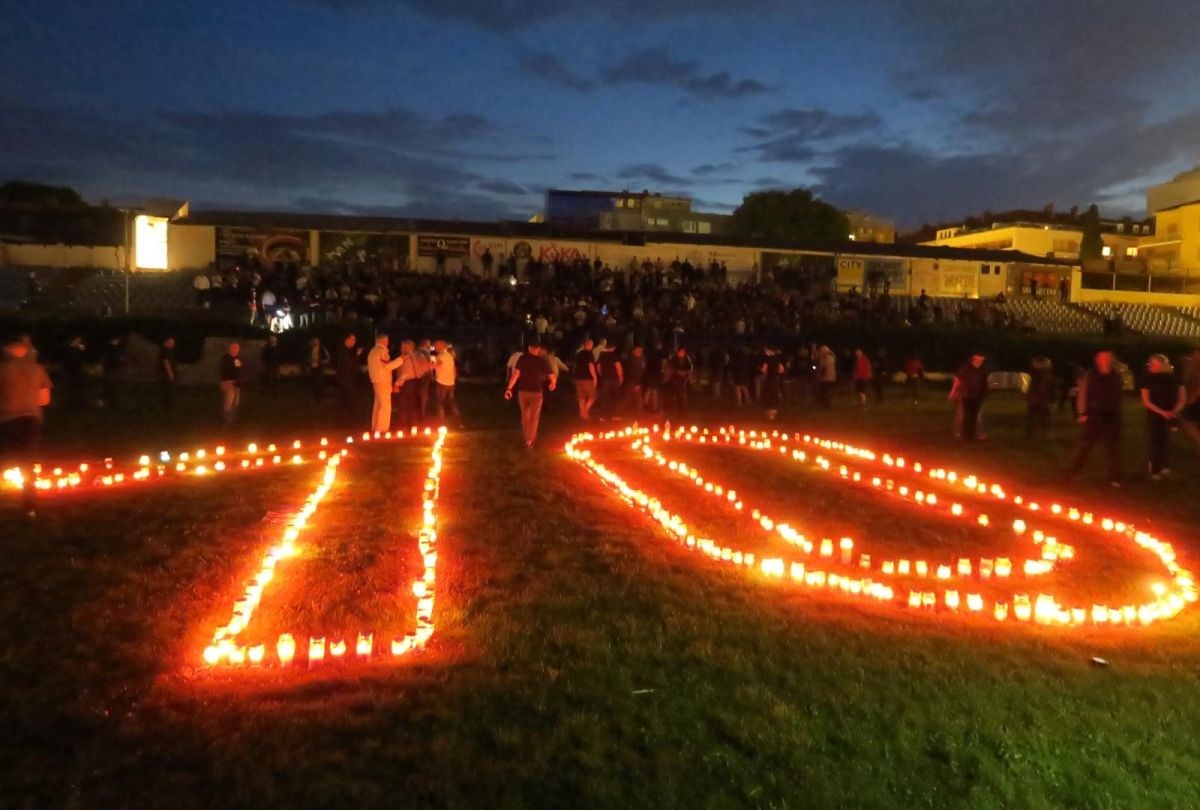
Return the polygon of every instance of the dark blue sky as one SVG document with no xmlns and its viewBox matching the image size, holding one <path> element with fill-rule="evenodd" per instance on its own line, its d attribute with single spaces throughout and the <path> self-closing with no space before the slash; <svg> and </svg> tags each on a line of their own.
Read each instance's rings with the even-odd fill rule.
<svg viewBox="0 0 1200 810">
<path fill-rule="evenodd" d="M 837 3 L 766 0 L 289 0 L 89 3 L 40 0 L 8 4 L 0 31 L 5 67 L 0 73 L 0 176 L 74 185 L 92 200 L 174 196 L 202 206 L 523 218 L 538 210 L 546 186 L 683 191 L 708 210 L 729 210 L 753 189 L 805 185 L 838 205 L 862 208 L 913 225 L 990 209 L 1100 203 L 1105 212 L 1140 212 L 1146 187 L 1200 161 L 1200 19 L 1193 0 L 1012 2 L 843 0 Z"/>
</svg>

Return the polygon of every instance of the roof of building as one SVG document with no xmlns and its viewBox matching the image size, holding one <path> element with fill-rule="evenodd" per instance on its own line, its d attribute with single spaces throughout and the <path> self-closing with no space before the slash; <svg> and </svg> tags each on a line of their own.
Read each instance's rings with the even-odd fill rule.
<svg viewBox="0 0 1200 810">
<path fill-rule="evenodd" d="M 774 240 L 726 235 L 708 235 L 662 231 L 600 231 L 556 223 L 504 221 L 474 221 L 253 211 L 194 211 L 171 221 L 180 225 L 339 231 L 374 233 L 415 233 L 449 235 L 469 235 L 539 239 L 573 239 L 634 245 L 666 243 L 723 246 L 874 257 L 920 258 L 985 262 L 1018 262 L 1034 264 L 1072 266 L 1078 261 L 1041 257 L 1010 250 L 960 248 L 943 246 L 844 241 L 827 242 Z"/>
<path fill-rule="evenodd" d="M 1191 206 L 1200 205 L 1200 199 L 1177 203 L 1176 205 L 1171 206 L 1160 209 L 1157 213 L 1176 210 Z"/>
</svg>

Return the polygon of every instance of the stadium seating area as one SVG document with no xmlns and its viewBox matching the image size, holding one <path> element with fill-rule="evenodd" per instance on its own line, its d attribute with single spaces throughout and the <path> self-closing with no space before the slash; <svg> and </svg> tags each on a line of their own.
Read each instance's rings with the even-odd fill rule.
<svg viewBox="0 0 1200 810">
<path fill-rule="evenodd" d="M 1029 327 L 1038 332 L 1062 334 L 1100 334 L 1104 331 L 1102 318 L 1065 303 L 1056 298 L 1015 298 L 1003 304 L 996 305 L 1004 308 L 1019 324 Z"/>
<path fill-rule="evenodd" d="M 1184 313 L 1179 309 L 1139 304 L 1115 303 L 1086 303 L 1079 306 L 1104 318 L 1120 318 L 1126 330 L 1143 334 L 1187 338 L 1200 337 L 1200 322 Z"/>
</svg>

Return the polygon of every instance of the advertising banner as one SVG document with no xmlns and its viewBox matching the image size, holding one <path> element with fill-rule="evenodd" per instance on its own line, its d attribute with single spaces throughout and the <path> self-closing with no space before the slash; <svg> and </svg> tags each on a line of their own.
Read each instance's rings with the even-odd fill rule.
<svg viewBox="0 0 1200 810">
<path fill-rule="evenodd" d="M 252 255 L 268 265 L 278 263 L 309 263 L 309 235 L 307 230 L 268 229 L 249 227 L 216 227 L 216 255 L 218 263 L 222 266 L 243 263 Z"/>
<path fill-rule="evenodd" d="M 389 267 L 397 267 L 407 255 L 409 240 L 407 235 L 358 233 L 354 232 L 322 231 L 319 235 L 319 250 L 322 263 L 344 263 L 379 264 Z"/>
<path fill-rule="evenodd" d="M 466 236 L 418 235 L 417 240 L 418 257 L 436 257 L 439 253 L 449 258 L 461 258 L 469 255 L 471 250 L 471 238 Z"/>
</svg>

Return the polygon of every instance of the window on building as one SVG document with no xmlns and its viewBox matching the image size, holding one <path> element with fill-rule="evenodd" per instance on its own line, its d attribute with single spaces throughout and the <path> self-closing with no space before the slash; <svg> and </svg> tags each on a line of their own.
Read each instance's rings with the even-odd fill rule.
<svg viewBox="0 0 1200 810">
<path fill-rule="evenodd" d="M 707 234 L 711 233 L 711 223 L 702 221 L 698 223 L 698 232 L 702 234 Z"/>
<path fill-rule="evenodd" d="M 623 208 L 625 203 L 624 198 L 617 198 L 615 203 L 615 207 L 619 208 Z"/>
<path fill-rule="evenodd" d="M 1126 257 L 1132 258 L 1137 256 L 1138 252 L 1137 248 L 1131 246 L 1126 248 L 1125 253 Z"/>
<path fill-rule="evenodd" d="M 694 221 L 690 221 L 686 220 L 681 223 L 683 232 L 688 233 L 697 233 L 697 223 Z"/>
<path fill-rule="evenodd" d="M 999 265 L 995 265 L 993 269 L 993 274 L 997 276 L 1001 274 L 1001 266 Z"/>
<path fill-rule="evenodd" d="M 1117 233 L 1123 233 L 1125 228 L 1124 223 L 1118 223 L 1116 229 Z"/>
<path fill-rule="evenodd" d="M 1107 245 L 1102 247 L 1102 257 L 1108 258 L 1112 256 L 1112 247 Z"/>
<path fill-rule="evenodd" d="M 989 274 L 990 270 L 990 269 L 989 265 L 984 264 L 986 265 L 982 265 L 981 270 L 981 275 L 985 275 Z"/>
</svg>

